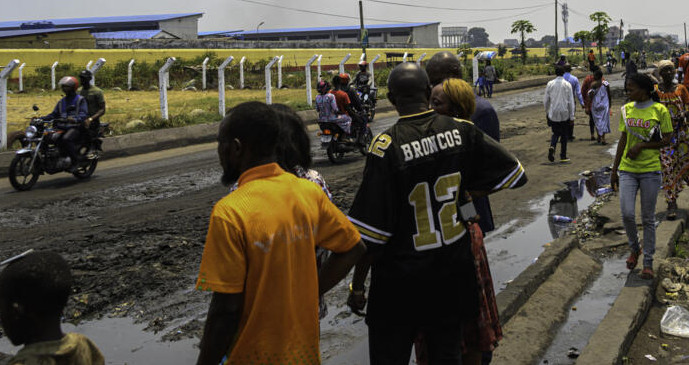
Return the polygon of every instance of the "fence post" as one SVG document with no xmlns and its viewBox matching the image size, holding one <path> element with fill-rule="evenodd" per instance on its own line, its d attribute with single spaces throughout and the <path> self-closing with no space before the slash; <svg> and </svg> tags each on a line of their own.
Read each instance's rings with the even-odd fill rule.
<svg viewBox="0 0 689 365">
<path fill-rule="evenodd" d="M 422 61 L 425 57 L 427 55 L 426 53 L 422 53 L 420 57 L 417 59 L 416 64 L 420 66 Z"/>
<path fill-rule="evenodd" d="M 321 66 L 322 54 L 318 56 L 317 61 L 317 70 L 318 78 L 317 76 L 318 81 L 320 81 L 322 80 L 321 73 Z"/>
<path fill-rule="evenodd" d="M 7 148 L 7 80 L 10 75 L 15 68 L 19 65 L 19 60 L 15 59 L 10 61 L 8 65 L 0 72 L 0 150 Z"/>
<path fill-rule="evenodd" d="M 225 69 L 232 61 L 234 59 L 233 56 L 229 56 L 218 68 L 218 81 L 219 103 L 219 111 L 220 115 L 224 117 L 226 113 L 225 94 Z"/>
<path fill-rule="evenodd" d="M 351 53 L 348 53 L 341 61 L 339 64 L 339 72 L 340 74 L 345 73 L 345 70 L 344 65 L 351 56 Z"/>
<path fill-rule="evenodd" d="M 158 74 L 159 76 L 159 85 L 160 101 L 161 115 L 163 119 L 168 120 L 168 103 L 167 92 L 168 84 L 167 86 L 168 78 L 165 76 L 169 75 L 169 69 L 177 59 L 174 57 L 170 57 L 160 69 Z"/>
<path fill-rule="evenodd" d="M 244 64 L 246 60 L 246 57 L 243 56 L 241 59 L 239 65 L 240 63 L 240 89 L 244 89 Z"/>
<path fill-rule="evenodd" d="M 312 106 L 312 96 L 311 73 L 311 66 L 312 64 L 318 56 L 319 55 L 313 55 L 307 62 L 305 66 L 306 90 L 307 102 L 309 106 Z"/>
<path fill-rule="evenodd" d="M 271 87 L 272 89 L 271 70 L 272 66 L 278 61 L 279 57 L 275 56 L 265 67 L 265 78 L 266 100 L 266 104 L 269 104 L 268 105 L 272 104 L 272 92 Z"/>
<path fill-rule="evenodd" d="M 23 68 L 25 67 L 25 63 L 22 63 L 19 67 L 18 71 L 19 73 L 19 92 L 23 92 L 24 91 L 23 78 Z"/>
<path fill-rule="evenodd" d="M 135 63 L 135 59 L 131 59 L 128 65 L 128 71 L 127 82 L 128 90 L 131 90 L 132 88 L 132 76 L 133 64 Z"/>
<path fill-rule="evenodd" d="M 366 53 L 362 53 L 360 57 L 359 62 L 367 60 L 366 59 Z"/>
<path fill-rule="evenodd" d="M 279 65 L 277 66 L 278 74 L 277 88 L 280 89 L 282 88 L 282 67 L 283 55 L 279 56 L 277 63 Z"/>
<path fill-rule="evenodd" d="M 369 70 L 371 74 L 372 83 L 372 87 L 375 87 L 374 67 L 374 63 L 379 59 L 380 59 L 381 55 L 379 54 L 378 53 L 369 64 Z"/>
<path fill-rule="evenodd" d="M 58 61 L 56 61 L 52 64 L 51 69 L 51 84 L 52 90 L 56 90 L 56 68 L 58 64 Z"/>
<path fill-rule="evenodd" d="M 95 86 L 95 75 L 98 70 L 103 67 L 106 62 L 107 61 L 103 58 L 99 58 L 93 65 L 89 70 L 90 70 L 92 74 L 92 78 L 90 82 L 91 86 Z"/>
<path fill-rule="evenodd" d="M 403 55 L 402 62 L 407 62 L 408 54 L 409 53 L 405 51 Z"/>
<path fill-rule="evenodd" d="M 207 64 L 209 60 L 209 57 L 206 57 L 203 62 L 202 65 L 202 90 L 206 90 L 207 84 L 207 80 L 206 76 L 207 72 Z"/>
<path fill-rule="evenodd" d="M 472 61 L 472 67 L 473 79 L 473 83 L 475 83 L 479 76 L 479 62 L 477 58 L 473 56 Z"/>
<path fill-rule="evenodd" d="M 85 69 L 88 70 L 90 70 L 93 63 L 92 59 L 91 61 L 90 59 L 86 65 Z"/>
</svg>

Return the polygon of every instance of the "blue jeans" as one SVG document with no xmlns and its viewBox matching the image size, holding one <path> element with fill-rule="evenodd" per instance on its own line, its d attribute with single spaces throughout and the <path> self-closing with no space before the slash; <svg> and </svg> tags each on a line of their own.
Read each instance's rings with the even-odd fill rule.
<svg viewBox="0 0 689 365">
<path fill-rule="evenodd" d="M 635 218 L 635 206 L 637 191 L 641 190 L 641 211 L 643 231 L 643 267 L 652 267 L 653 257 L 655 251 L 655 233 L 656 229 L 655 220 L 655 210 L 657 198 L 662 178 L 661 172 L 657 171 L 644 173 L 633 173 L 624 171 L 620 171 L 619 185 L 621 213 L 623 222 L 628 239 L 629 246 L 632 251 L 639 251 L 639 244 L 638 235 Z"/>
<path fill-rule="evenodd" d="M 489 98 L 492 97 L 493 91 L 493 87 L 494 81 L 487 81 L 486 83 L 487 95 Z"/>
</svg>

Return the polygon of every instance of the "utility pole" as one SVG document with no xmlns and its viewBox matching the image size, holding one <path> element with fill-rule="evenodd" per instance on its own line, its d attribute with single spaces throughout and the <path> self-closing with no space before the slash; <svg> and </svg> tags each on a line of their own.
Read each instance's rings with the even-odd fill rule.
<svg viewBox="0 0 689 365">
<path fill-rule="evenodd" d="M 686 22 L 684 22 L 684 30 L 685 46 L 685 51 L 688 48 L 687 43 L 687 35 L 686 26 Z"/>
<path fill-rule="evenodd" d="M 619 38 L 618 44 L 622 41 L 623 37 L 623 21 L 624 20 L 620 19 Z"/>
<path fill-rule="evenodd" d="M 366 48 L 368 44 L 368 36 L 367 32 L 364 27 L 363 8 L 362 2 L 363 1 L 359 0 L 360 23 L 360 33 L 361 39 L 360 39 L 362 47 L 362 52 L 364 59 L 363 59 L 365 62 L 366 58 Z"/>
<path fill-rule="evenodd" d="M 558 11 L 557 2 L 559 0 L 555 0 L 555 54 L 557 58 L 559 55 L 558 32 L 557 31 L 557 29 Z"/>
</svg>

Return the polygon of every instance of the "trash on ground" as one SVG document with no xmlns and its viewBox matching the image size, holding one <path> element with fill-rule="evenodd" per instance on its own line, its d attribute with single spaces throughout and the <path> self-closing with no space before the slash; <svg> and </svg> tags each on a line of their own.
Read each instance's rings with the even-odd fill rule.
<svg viewBox="0 0 689 365">
<path fill-rule="evenodd" d="M 666 311 L 661 320 L 660 326 L 662 332 L 670 335 L 689 338 L 689 311 L 681 306 L 670 306 Z"/>
<path fill-rule="evenodd" d="M 657 361 L 657 359 L 652 355 L 648 354 L 644 356 L 651 361 Z"/>
<path fill-rule="evenodd" d="M 680 283 L 675 283 L 669 278 L 664 278 L 661 283 L 662 287 L 664 288 L 666 292 L 673 293 L 680 291 L 682 288 L 682 284 Z"/>
<path fill-rule="evenodd" d="M 568 351 L 567 356 L 570 358 L 578 358 L 580 355 L 580 353 L 578 349 L 574 347 L 571 347 Z"/>
</svg>

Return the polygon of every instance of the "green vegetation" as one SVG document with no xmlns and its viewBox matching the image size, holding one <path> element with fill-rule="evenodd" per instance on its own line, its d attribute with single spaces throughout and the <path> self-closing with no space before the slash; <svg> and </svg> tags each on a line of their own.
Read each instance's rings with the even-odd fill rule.
<svg viewBox="0 0 689 365">
<path fill-rule="evenodd" d="M 525 35 L 536 31 L 537 30 L 530 21 L 526 20 L 516 20 L 512 25 L 511 30 L 511 34 L 520 33 L 520 38 L 521 40 L 520 45 L 521 49 L 522 63 L 526 65 L 526 60 L 527 56 L 525 40 Z"/>
<path fill-rule="evenodd" d="M 599 59 L 602 63 L 604 60 L 602 53 L 602 48 L 608 33 L 609 29 L 609 22 L 613 20 L 607 13 L 599 11 L 594 13 L 589 16 L 590 20 L 596 22 L 597 24 L 591 32 L 591 38 L 597 42 L 597 46 L 599 53 Z"/>
</svg>

